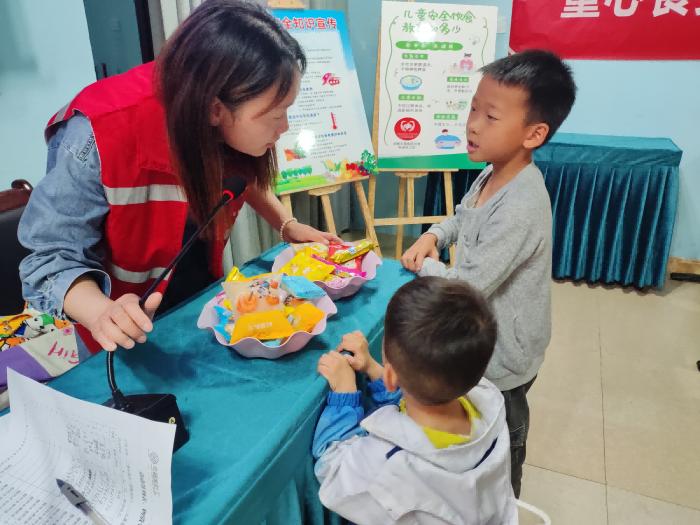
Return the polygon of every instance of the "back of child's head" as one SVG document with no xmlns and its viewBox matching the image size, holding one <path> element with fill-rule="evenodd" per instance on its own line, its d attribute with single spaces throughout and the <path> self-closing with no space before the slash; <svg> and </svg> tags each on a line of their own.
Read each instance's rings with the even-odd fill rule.
<svg viewBox="0 0 700 525">
<path fill-rule="evenodd" d="M 570 67 L 563 62 L 557 55 L 545 50 L 527 50 L 495 61 L 483 67 L 481 71 L 498 82 L 507 86 L 518 87 L 526 91 L 528 95 L 528 124 L 543 122 L 549 125 L 549 132 L 544 142 L 549 140 L 567 117 L 574 103 L 576 95 L 576 87 Z"/>
<path fill-rule="evenodd" d="M 464 282 L 437 277 L 420 277 L 402 286 L 394 295 L 388 305 L 385 321 L 384 352 L 386 360 L 396 372 L 402 389 L 423 404 L 432 405 L 446 403 L 463 395 L 476 385 L 482 377 L 493 352 L 496 338 L 496 322 L 486 301 L 480 293 Z"/>
</svg>

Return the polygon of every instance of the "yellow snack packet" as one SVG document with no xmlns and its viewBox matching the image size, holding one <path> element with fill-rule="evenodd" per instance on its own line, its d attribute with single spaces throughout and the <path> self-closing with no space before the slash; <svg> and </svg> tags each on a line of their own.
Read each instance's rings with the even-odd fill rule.
<svg viewBox="0 0 700 525">
<path fill-rule="evenodd" d="M 325 259 L 328 255 L 328 246 L 318 243 L 311 243 L 306 247 L 305 252 L 308 256 L 315 255 L 319 256 Z"/>
<path fill-rule="evenodd" d="M 281 310 L 243 314 L 235 323 L 230 340 L 230 344 L 234 344 L 247 337 L 252 337 L 261 340 L 277 339 L 287 337 L 293 333 L 294 329 Z"/>
<path fill-rule="evenodd" d="M 324 263 L 318 260 L 313 258 L 305 252 L 299 252 L 286 264 L 280 270 L 281 273 L 294 276 L 303 276 L 312 281 L 322 281 L 326 276 L 331 274 L 336 269 L 332 266 Z"/>
<path fill-rule="evenodd" d="M 350 260 L 365 254 L 374 248 L 374 243 L 370 240 L 365 239 L 346 249 L 336 251 L 328 259 L 334 262 L 340 264 L 344 263 Z"/>
<path fill-rule="evenodd" d="M 227 276 L 225 280 L 225 282 L 247 281 L 248 280 L 240 271 L 235 265 L 230 271 Z"/>
<path fill-rule="evenodd" d="M 306 302 L 298 306 L 290 316 L 291 324 L 295 331 L 300 331 L 311 332 L 318 322 L 325 317 L 325 313 L 310 302 Z"/>
<path fill-rule="evenodd" d="M 303 252 L 309 255 L 315 254 L 325 258 L 328 254 L 328 246 L 320 243 L 314 242 L 309 242 L 307 243 L 293 243 L 289 246 L 291 246 L 295 253 Z"/>
</svg>

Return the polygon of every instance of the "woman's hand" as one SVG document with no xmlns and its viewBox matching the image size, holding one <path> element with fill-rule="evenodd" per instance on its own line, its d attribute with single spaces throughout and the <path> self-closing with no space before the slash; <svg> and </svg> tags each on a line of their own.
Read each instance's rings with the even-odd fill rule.
<svg viewBox="0 0 700 525">
<path fill-rule="evenodd" d="M 308 225 L 307 225 L 294 221 L 288 223 L 284 228 L 284 241 L 297 243 L 308 242 L 317 242 L 327 245 L 331 242 L 340 243 L 343 241 L 337 236 L 327 232 L 320 231 Z"/>
<path fill-rule="evenodd" d="M 153 328 L 151 320 L 162 299 L 162 293 L 151 294 L 147 299 L 143 310 L 139 305 L 139 297 L 134 294 L 126 294 L 114 301 L 105 295 L 88 273 L 76 278 L 64 296 L 64 313 L 76 322 L 86 327 L 91 333 L 94 339 L 107 351 L 114 351 L 119 346 L 129 349 L 134 347 L 136 342 L 142 343 L 146 341 L 146 333 L 150 332 Z"/>
<path fill-rule="evenodd" d="M 162 293 L 154 293 L 148 297 L 143 310 L 139 305 L 139 297 L 134 294 L 127 294 L 120 297 L 115 301 L 107 298 L 102 309 L 90 320 L 83 323 L 90 331 L 94 339 L 107 351 L 114 351 L 119 346 L 126 349 L 132 349 L 136 343 L 144 343 L 147 339 L 146 334 L 152 331 L 153 325 L 151 320 L 162 300 Z"/>
</svg>

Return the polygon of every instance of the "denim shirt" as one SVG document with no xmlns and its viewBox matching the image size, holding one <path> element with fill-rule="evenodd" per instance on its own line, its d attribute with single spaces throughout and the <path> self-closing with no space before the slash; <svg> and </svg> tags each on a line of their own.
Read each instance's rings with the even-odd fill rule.
<svg viewBox="0 0 700 525">
<path fill-rule="evenodd" d="M 63 317 L 63 303 L 66 292 L 76 279 L 85 274 L 90 274 L 105 295 L 109 295 L 111 286 L 109 277 L 103 268 L 104 251 L 102 245 L 104 220 L 109 208 L 101 181 L 100 161 L 90 121 L 79 113 L 60 125 L 48 143 L 47 173 L 32 192 L 19 224 L 18 235 L 20 243 L 32 252 L 21 263 L 19 268 L 24 297 L 31 307 L 57 317 Z"/>
</svg>

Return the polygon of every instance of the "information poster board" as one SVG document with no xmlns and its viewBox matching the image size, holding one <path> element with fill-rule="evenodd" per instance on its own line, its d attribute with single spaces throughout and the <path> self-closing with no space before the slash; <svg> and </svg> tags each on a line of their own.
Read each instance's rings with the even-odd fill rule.
<svg viewBox="0 0 700 525">
<path fill-rule="evenodd" d="M 497 8 L 493 6 L 479 6 L 393 1 L 383 1 L 382 5 L 381 28 L 381 48 L 379 68 L 379 114 L 377 134 L 378 154 L 378 168 L 389 170 L 445 170 L 472 168 L 483 166 L 469 160 L 466 151 L 466 123 L 473 96 L 481 76 L 478 70 L 495 59 Z"/>
<path fill-rule="evenodd" d="M 289 130 L 281 136 L 276 146 L 279 171 L 276 187 L 277 194 L 287 193 L 352 181 L 376 173 L 376 164 L 353 58 L 346 22 L 343 11 L 315 10 L 273 10 L 274 14 L 301 45 L 307 57 L 307 67 L 297 99 L 288 112 Z"/>
</svg>

